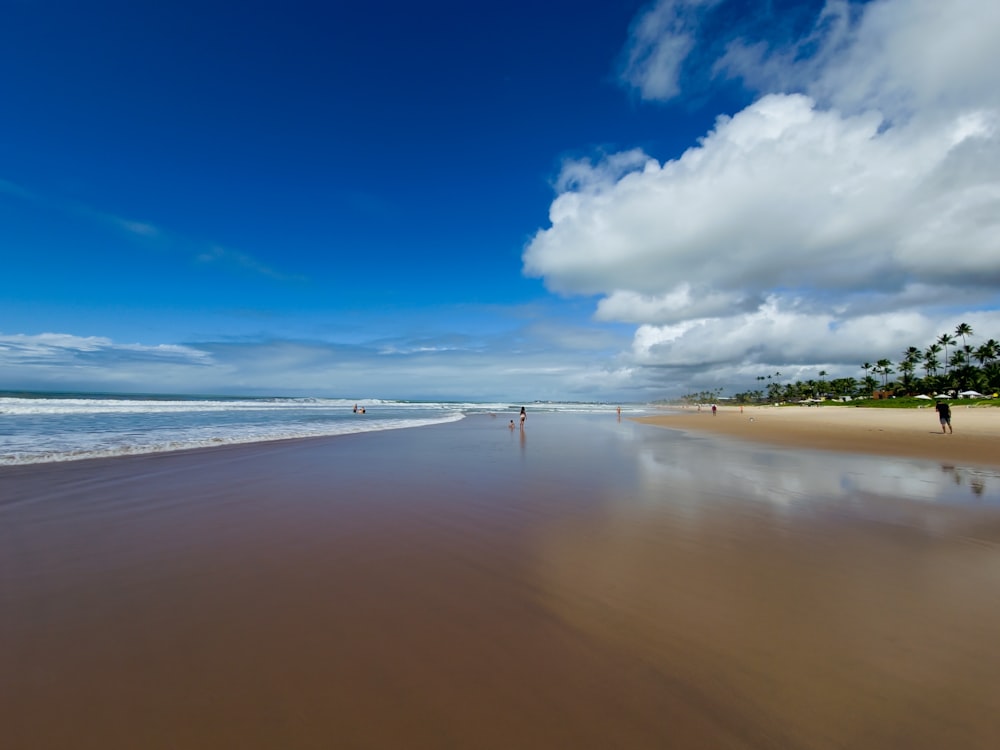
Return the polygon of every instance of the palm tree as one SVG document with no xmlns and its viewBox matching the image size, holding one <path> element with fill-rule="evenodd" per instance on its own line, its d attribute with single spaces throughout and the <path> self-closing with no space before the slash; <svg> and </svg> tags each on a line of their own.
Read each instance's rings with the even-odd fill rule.
<svg viewBox="0 0 1000 750">
<path fill-rule="evenodd" d="M 781 390 L 780 385 L 772 381 L 767 387 L 768 400 L 774 402 L 778 400 L 780 396 Z"/>
<path fill-rule="evenodd" d="M 953 384 L 962 389 L 968 388 L 976 374 L 976 370 L 970 363 L 970 347 L 966 346 L 953 352 L 950 362 L 952 368 Z"/>
<path fill-rule="evenodd" d="M 857 381 L 852 377 L 844 377 L 846 378 L 841 378 L 834 382 L 839 382 L 838 390 L 842 396 L 852 396 L 855 392 L 857 388 Z"/>
<path fill-rule="evenodd" d="M 891 361 L 886 358 L 878 360 L 876 367 L 878 372 L 882 374 L 883 378 L 883 388 L 887 388 L 887 383 L 888 375 L 894 372 L 891 366 Z"/>
<path fill-rule="evenodd" d="M 904 357 L 900 365 L 900 370 L 903 374 L 903 381 L 906 388 L 910 388 L 913 372 L 915 371 L 917 363 L 921 357 L 920 350 L 914 346 L 909 346 L 903 353 Z"/>
<path fill-rule="evenodd" d="M 956 336 L 961 336 L 963 341 L 963 345 L 967 344 L 966 343 L 966 336 L 973 336 L 973 330 L 969 324 L 964 322 L 959 324 L 956 328 L 955 333 Z"/>
<path fill-rule="evenodd" d="M 944 359 L 946 367 L 946 376 L 948 371 L 947 369 L 949 360 L 948 359 L 948 346 L 956 344 L 956 339 L 948 333 L 944 333 L 939 336 L 936 343 L 944 348 Z"/>
<path fill-rule="evenodd" d="M 899 364 L 899 369 L 903 376 L 903 383 L 905 388 L 909 389 L 916 365 L 915 361 L 911 359 L 905 359 Z"/>
<path fill-rule="evenodd" d="M 984 367 L 995 359 L 1000 355 L 1000 343 L 993 339 L 990 339 L 975 350 L 973 354 L 974 358 L 980 363 L 981 367 Z"/>
<path fill-rule="evenodd" d="M 816 398 L 817 385 L 817 381 L 813 379 L 809 379 L 804 384 L 800 382 L 799 385 L 800 394 L 804 395 L 808 394 L 809 397 Z"/>
<path fill-rule="evenodd" d="M 995 391 L 1000 390 L 1000 363 L 993 361 L 984 367 L 983 370 L 984 379 L 989 389 Z"/>
<path fill-rule="evenodd" d="M 940 345 L 936 343 L 932 343 L 924 353 L 924 365 L 926 374 L 936 374 L 940 364 L 937 356 L 942 350 Z"/>
<path fill-rule="evenodd" d="M 853 378 L 834 378 L 828 384 L 829 390 L 834 395 L 840 397 L 851 396 L 855 395 L 855 391 L 857 386 L 857 381 Z"/>
<path fill-rule="evenodd" d="M 941 348 L 938 344 L 933 344 L 923 353 L 923 366 L 925 371 L 924 388 L 928 390 L 932 389 L 936 389 L 936 375 L 940 365 L 940 361 L 937 355 Z"/>
<path fill-rule="evenodd" d="M 964 366 L 969 362 L 965 351 L 961 349 L 957 349 L 953 352 L 949 362 L 950 367 L 958 369 Z"/>
<path fill-rule="evenodd" d="M 865 374 L 865 378 L 867 381 L 868 376 L 868 372 L 872 369 L 872 365 L 868 362 L 864 362 L 861 366 Z"/>
</svg>

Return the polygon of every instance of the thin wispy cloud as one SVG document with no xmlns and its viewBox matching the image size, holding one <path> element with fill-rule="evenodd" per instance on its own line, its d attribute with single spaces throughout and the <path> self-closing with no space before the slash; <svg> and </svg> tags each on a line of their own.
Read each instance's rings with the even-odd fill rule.
<svg viewBox="0 0 1000 750">
<path fill-rule="evenodd" d="M 248 272 L 280 281 L 302 281 L 305 277 L 301 275 L 283 273 L 266 264 L 249 254 L 214 244 L 186 239 L 151 222 L 116 215 L 76 201 L 66 201 L 44 196 L 11 182 L 0 179 L 0 193 L 31 201 L 49 210 L 83 217 L 97 225 L 108 227 L 143 242 L 156 241 L 157 247 L 172 253 L 194 254 L 193 258 L 198 264 L 215 266 L 226 269 Z"/>
<path fill-rule="evenodd" d="M 22 186 L 4 179 L 0 179 L 0 193 L 2 193 L 19 198 L 33 200 L 37 199 L 33 193 Z"/>
<path fill-rule="evenodd" d="M 721 0 L 659 0 L 648 9 L 641 13 L 632 24 L 629 41 L 623 53 L 621 78 L 624 83 L 638 91 L 643 99 L 665 101 L 681 95 L 682 68 L 698 42 L 698 32 L 702 16 Z"/>
<path fill-rule="evenodd" d="M 253 257 L 244 253 L 216 245 L 212 245 L 195 257 L 199 264 L 214 265 L 242 270 L 268 277 L 280 281 L 304 281 L 305 277 L 301 275 L 292 275 L 284 274 L 265 264 Z"/>
<path fill-rule="evenodd" d="M 204 340 L 185 344 L 152 346 L 114 341 L 108 338 L 49 333 L 34 335 L 0 333 L 0 382 L 6 387 L 35 389 L 64 388 L 72 381 L 97 390 L 123 389 L 146 392 L 175 392 L 181 383 L 185 390 L 203 393 L 338 394 L 344 397 L 374 397 L 490 400 L 499 397 L 529 399 L 598 398 L 601 384 L 612 385 L 619 377 L 603 363 L 608 349 L 623 343 L 606 338 L 588 339 L 584 331 L 547 323 L 545 333 L 522 328 L 492 334 L 397 337 L 391 340 L 376 338 L 347 345 L 336 341 L 250 337 L 228 340 Z M 573 344 L 566 350 L 554 350 L 552 344 L 563 339 Z M 515 355 L 518 340 L 532 342 Z"/>
</svg>

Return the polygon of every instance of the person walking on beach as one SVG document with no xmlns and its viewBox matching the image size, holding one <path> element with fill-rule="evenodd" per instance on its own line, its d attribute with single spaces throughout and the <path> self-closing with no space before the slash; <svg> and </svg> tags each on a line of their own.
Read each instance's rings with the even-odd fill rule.
<svg viewBox="0 0 1000 750">
<path fill-rule="evenodd" d="M 522 406 L 520 412 L 520 429 L 523 430 L 525 425 L 526 417 L 526 410 L 524 406 Z"/>
<path fill-rule="evenodd" d="M 716 417 L 717 407 L 715 404 L 712 404 L 711 409 L 712 415 Z"/>
<path fill-rule="evenodd" d="M 951 418 L 950 405 L 946 402 L 942 400 L 938 400 L 935 408 L 938 413 L 943 435 L 947 431 L 950 435 L 953 431 L 951 424 Z"/>
</svg>

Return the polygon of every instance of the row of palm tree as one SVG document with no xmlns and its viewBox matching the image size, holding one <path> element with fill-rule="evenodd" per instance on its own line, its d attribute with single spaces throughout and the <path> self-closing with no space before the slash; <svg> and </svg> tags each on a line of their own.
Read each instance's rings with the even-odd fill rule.
<svg viewBox="0 0 1000 750">
<path fill-rule="evenodd" d="M 902 358 L 896 363 L 887 358 L 860 364 L 864 374 L 861 380 L 849 377 L 825 381 L 826 370 L 819 370 L 819 379 L 783 384 L 778 380 L 780 373 L 757 376 L 757 381 L 767 384 L 764 388 L 737 394 L 734 398 L 739 402 L 784 401 L 831 397 L 869 397 L 878 390 L 895 395 L 914 395 L 925 392 L 930 394 L 948 391 L 976 390 L 985 393 L 1000 391 L 1000 342 L 991 338 L 975 348 L 967 342 L 975 334 L 969 323 L 960 323 L 953 333 L 944 333 L 924 349 L 909 345 L 902 353 Z M 896 381 L 889 378 L 894 374 L 900 375 Z M 918 370 L 923 370 L 923 377 L 918 376 Z"/>
<path fill-rule="evenodd" d="M 866 361 L 861 366 L 867 376 L 868 371 L 882 375 L 882 386 L 884 390 L 892 390 L 907 393 L 919 390 L 997 390 L 1000 386 L 1000 342 L 991 338 L 977 347 L 970 345 L 967 340 L 975 334 L 969 323 L 960 323 L 953 334 L 947 333 L 942 334 L 924 350 L 911 346 L 902 352 L 902 359 L 897 363 L 900 379 L 890 385 L 888 376 L 896 371 L 892 369 L 893 363 L 887 359 L 878 360 L 874 365 Z M 922 378 L 914 374 L 922 368 L 925 374 Z M 963 343 L 958 345 L 959 337 Z M 943 353 L 943 359 L 938 357 Z"/>
</svg>

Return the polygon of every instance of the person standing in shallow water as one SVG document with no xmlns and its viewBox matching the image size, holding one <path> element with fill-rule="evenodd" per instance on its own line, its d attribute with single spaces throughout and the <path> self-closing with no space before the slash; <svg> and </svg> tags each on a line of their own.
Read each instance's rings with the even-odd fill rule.
<svg viewBox="0 0 1000 750">
<path fill-rule="evenodd" d="M 526 417 L 526 410 L 524 406 L 522 406 L 520 412 L 520 429 L 523 430 L 525 425 Z"/>
<path fill-rule="evenodd" d="M 936 405 L 936 410 L 939 416 L 942 431 L 943 435 L 945 432 L 952 433 L 950 405 L 946 401 L 939 400 Z"/>
</svg>

